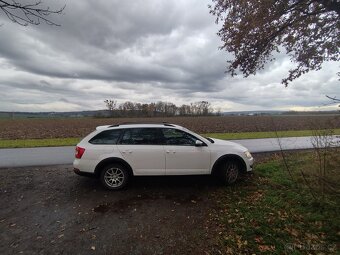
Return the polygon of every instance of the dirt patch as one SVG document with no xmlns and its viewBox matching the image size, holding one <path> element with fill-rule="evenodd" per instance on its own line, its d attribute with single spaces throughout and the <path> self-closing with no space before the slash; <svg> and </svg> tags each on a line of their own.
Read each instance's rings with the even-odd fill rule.
<svg viewBox="0 0 340 255">
<path fill-rule="evenodd" d="M 0 254 L 124 254 L 209 254 L 212 249 L 215 238 L 209 234 L 207 227 L 210 209 L 214 207 L 215 202 L 210 195 L 213 191 L 221 188 L 214 180 L 207 176 L 195 177 L 144 177 L 134 178 L 126 190 L 115 192 L 104 190 L 98 180 L 74 175 L 71 166 L 57 166 L 53 167 L 39 167 L 0 169 Z"/>
<path fill-rule="evenodd" d="M 97 125 L 109 125 L 127 122 L 161 123 L 166 122 L 182 125 L 196 132 L 202 133 L 225 132 L 253 132 L 281 130 L 305 130 L 318 128 L 322 129 L 331 128 L 340 128 L 340 115 L 328 116 L 322 116 L 249 116 L 197 117 L 180 117 L 158 118 L 110 118 L 102 119 L 91 118 L 57 119 L 26 119 L 0 120 L 0 139 L 30 139 L 53 138 L 83 137 L 93 131 Z M 274 120 L 275 126 L 273 125 Z"/>
</svg>

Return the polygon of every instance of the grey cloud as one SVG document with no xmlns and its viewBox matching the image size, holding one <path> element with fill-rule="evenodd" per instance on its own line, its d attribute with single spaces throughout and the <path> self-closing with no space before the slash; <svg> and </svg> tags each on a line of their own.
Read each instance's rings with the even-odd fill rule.
<svg viewBox="0 0 340 255">
<path fill-rule="evenodd" d="M 181 103 L 203 99 L 220 104 L 227 110 L 231 107 L 266 108 L 290 107 L 291 105 L 312 106 L 319 104 L 324 93 L 333 94 L 339 91 L 339 82 L 333 78 L 335 69 L 330 65 L 319 72 L 309 74 L 291 84 L 287 90 L 279 82 L 287 73 L 291 64 L 283 52 L 275 54 L 277 61 L 269 64 L 255 76 L 244 79 L 240 77 L 232 78 L 225 75 L 226 60 L 231 56 L 217 49 L 221 43 L 216 34 L 218 28 L 207 7 L 209 1 L 162 1 L 156 0 L 136 1 L 68 1 L 64 14 L 54 18 L 62 27 L 53 27 L 46 25 L 23 27 L 10 23 L 0 13 L 0 22 L 5 24 L 0 28 L 0 94 L 4 99 L 0 104 L 0 110 L 10 107 L 15 108 L 17 104 L 38 105 L 39 110 L 45 105 L 50 108 L 59 102 L 60 110 L 65 103 L 65 109 L 93 109 L 104 107 L 103 100 L 109 97 L 122 101 L 127 100 L 147 102 L 151 101 L 166 100 Z M 51 2 L 55 8 L 59 7 L 59 2 Z"/>
<path fill-rule="evenodd" d="M 191 54 L 199 54 L 211 57 L 206 53 L 213 48 L 207 47 L 201 52 L 180 52 L 180 47 L 187 37 L 214 25 L 213 18 L 209 14 L 205 4 L 196 9 L 205 13 L 204 18 L 186 10 L 193 8 L 188 4 L 182 3 L 177 5 L 168 1 L 143 1 L 143 6 L 138 2 L 131 1 L 119 2 L 100 2 L 96 4 L 85 1 L 68 3 L 62 23 L 62 28 L 51 29 L 47 26 L 37 27 L 32 27 L 33 36 L 39 39 L 39 45 L 23 36 L 2 37 L 0 53 L 15 65 L 27 71 L 42 75 L 63 78 L 88 79 L 97 79 L 133 82 L 161 81 L 170 83 L 179 81 L 196 84 L 200 81 L 212 87 L 216 78 L 215 73 L 224 74 L 222 72 L 202 73 L 202 65 L 207 60 L 200 57 L 192 59 Z M 164 38 L 160 42 L 167 52 L 157 50 L 158 37 Z M 177 40 L 169 40 L 169 35 L 174 32 L 179 34 Z M 149 39 L 149 48 L 143 47 L 144 39 Z M 109 47 L 111 41 L 122 41 L 120 46 L 116 43 Z M 187 45 L 188 50 L 197 48 L 195 44 Z M 58 59 L 58 55 L 68 58 L 66 62 Z M 171 44 L 178 47 L 177 52 L 170 48 Z M 171 63 L 175 55 L 177 61 L 171 66 L 167 63 Z M 142 55 L 149 56 L 151 52 L 158 56 L 149 58 Z M 5 24 L 12 30 L 14 25 Z M 13 45 L 11 41 L 17 41 L 18 45 Z M 54 58 L 48 56 L 52 54 L 57 56 Z M 210 35 L 214 35 L 215 31 L 211 31 Z M 216 46 L 212 52 L 217 52 Z M 161 64 L 156 58 L 161 58 Z M 83 15 L 90 11 L 90 15 Z M 197 89 L 203 89 L 202 85 Z"/>
</svg>

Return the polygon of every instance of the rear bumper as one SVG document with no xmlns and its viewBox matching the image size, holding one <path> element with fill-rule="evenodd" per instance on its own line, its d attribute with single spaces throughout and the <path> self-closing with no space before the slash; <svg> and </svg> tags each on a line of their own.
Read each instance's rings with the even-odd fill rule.
<svg viewBox="0 0 340 255">
<path fill-rule="evenodd" d="M 85 172 L 80 171 L 78 168 L 74 168 L 73 170 L 75 174 L 76 172 L 76 174 L 81 176 L 92 177 L 92 178 L 95 177 L 97 176 L 93 173 Z"/>
</svg>

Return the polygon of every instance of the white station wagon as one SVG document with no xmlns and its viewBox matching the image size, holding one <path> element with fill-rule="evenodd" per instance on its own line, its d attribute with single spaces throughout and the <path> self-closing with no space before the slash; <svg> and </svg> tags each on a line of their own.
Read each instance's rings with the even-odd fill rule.
<svg viewBox="0 0 340 255">
<path fill-rule="evenodd" d="M 76 146 L 76 150 L 74 164 L 74 172 L 80 175 L 99 177 L 104 186 L 109 189 L 116 190 L 125 187 L 132 176 L 192 175 L 213 175 L 220 179 L 224 184 L 232 184 L 237 180 L 241 173 L 252 171 L 253 165 L 253 158 L 249 151 L 244 147 L 236 143 L 222 140 L 203 137 L 183 127 L 173 124 L 164 123 L 160 124 L 125 124 L 101 126 L 97 127 L 96 130 L 87 136 Z"/>
</svg>

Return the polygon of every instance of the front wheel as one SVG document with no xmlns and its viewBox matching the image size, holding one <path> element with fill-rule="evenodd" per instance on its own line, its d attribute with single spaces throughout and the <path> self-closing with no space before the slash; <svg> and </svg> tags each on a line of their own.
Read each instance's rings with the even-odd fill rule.
<svg viewBox="0 0 340 255">
<path fill-rule="evenodd" d="M 236 182 L 240 174 L 240 168 L 239 163 L 235 160 L 230 160 L 222 164 L 222 168 L 220 172 L 221 174 L 220 178 L 222 178 L 223 183 L 227 185 L 230 185 Z"/>
<path fill-rule="evenodd" d="M 100 179 L 105 188 L 112 190 L 118 190 L 123 188 L 127 185 L 129 176 L 128 172 L 122 165 L 116 164 L 112 164 L 107 166 L 105 166 L 100 175 Z"/>
</svg>

